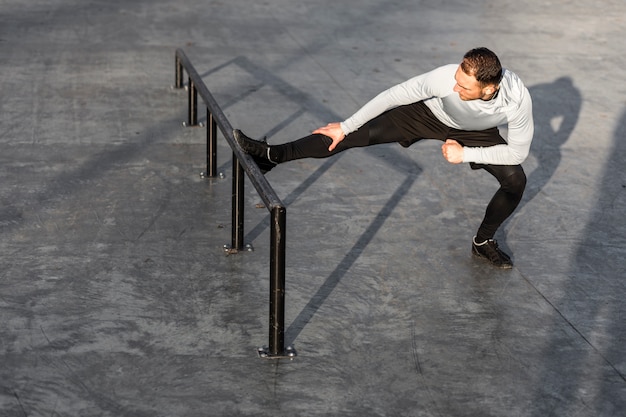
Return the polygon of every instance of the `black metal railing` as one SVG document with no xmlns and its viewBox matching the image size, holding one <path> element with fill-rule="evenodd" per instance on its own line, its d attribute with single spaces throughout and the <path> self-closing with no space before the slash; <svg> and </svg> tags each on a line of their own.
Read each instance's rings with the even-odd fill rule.
<svg viewBox="0 0 626 417">
<path fill-rule="evenodd" d="M 259 356 L 269 358 L 294 357 L 296 353 L 292 347 L 285 347 L 284 337 L 285 285 L 286 208 L 277 195 L 255 162 L 238 145 L 233 135 L 233 128 L 183 50 L 177 49 L 175 55 L 175 63 L 176 71 L 175 88 L 179 89 L 184 87 L 184 70 L 188 75 L 188 118 L 184 125 L 189 126 L 198 126 L 198 94 L 206 105 L 207 123 L 207 142 L 206 153 L 207 169 L 201 176 L 212 178 L 217 176 L 217 130 L 218 126 L 233 152 L 232 191 L 232 222 L 231 245 L 224 248 L 231 253 L 236 253 L 244 249 L 244 170 L 271 214 L 270 229 L 270 283 L 269 346 L 258 348 Z"/>
</svg>

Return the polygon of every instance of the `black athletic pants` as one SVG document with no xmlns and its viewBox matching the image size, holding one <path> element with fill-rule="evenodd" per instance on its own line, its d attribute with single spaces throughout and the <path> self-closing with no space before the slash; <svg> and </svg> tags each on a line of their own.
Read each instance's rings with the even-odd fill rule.
<svg viewBox="0 0 626 417">
<path fill-rule="evenodd" d="M 481 131 L 464 131 L 447 127 L 437 119 L 422 101 L 393 109 L 373 119 L 354 132 L 346 136 L 331 153 L 327 149 L 333 141 L 326 136 L 317 134 L 308 136 L 285 144 L 271 146 L 270 156 L 273 161 L 279 163 L 302 158 L 325 158 L 351 148 L 369 146 L 379 144 L 397 142 L 406 148 L 423 139 L 435 139 L 443 141 L 449 138 L 457 141 L 464 146 L 477 147 L 485 147 L 506 143 L 496 127 Z M 476 235 L 477 243 L 492 238 L 499 227 L 514 211 L 522 198 L 526 183 L 526 177 L 521 165 L 494 165 L 469 163 L 472 169 L 484 169 L 499 181 L 500 187 L 488 204 L 485 215 Z"/>
</svg>

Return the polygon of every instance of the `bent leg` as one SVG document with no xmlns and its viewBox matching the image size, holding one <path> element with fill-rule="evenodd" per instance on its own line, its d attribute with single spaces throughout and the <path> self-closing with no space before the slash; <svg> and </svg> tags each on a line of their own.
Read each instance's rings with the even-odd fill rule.
<svg viewBox="0 0 626 417">
<path fill-rule="evenodd" d="M 500 183 L 500 187 L 491 200 L 486 209 L 484 218 L 478 230 L 476 237 L 476 242 L 482 242 L 488 239 L 492 239 L 500 225 L 514 212 L 522 198 L 526 183 L 526 176 L 521 165 L 508 166 L 506 165 L 480 165 L 476 167 L 483 168 L 497 179 Z"/>
</svg>

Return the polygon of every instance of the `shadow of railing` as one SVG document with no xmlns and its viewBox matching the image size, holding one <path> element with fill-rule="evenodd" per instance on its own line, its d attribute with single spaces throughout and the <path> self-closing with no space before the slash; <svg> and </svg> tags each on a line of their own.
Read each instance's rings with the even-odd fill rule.
<svg viewBox="0 0 626 417">
<path fill-rule="evenodd" d="M 294 341 L 324 303 L 346 273 L 358 259 L 399 203 L 402 199 L 409 191 L 418 177 L 421 170 L 415 170 L 415 172 L 410 172 L 372 221 L 335 269 L 329 276 L 294 320 L 287 330 L 286 334 L 289 340 Z"/>
</svg>

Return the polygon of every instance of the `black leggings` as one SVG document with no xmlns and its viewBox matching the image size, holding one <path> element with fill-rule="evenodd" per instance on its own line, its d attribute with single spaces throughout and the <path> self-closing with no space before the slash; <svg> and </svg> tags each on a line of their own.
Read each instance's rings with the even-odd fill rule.
<svg viewBox="0 0 626 417">
<path fill-rule="evenodd" d="M 310 135 L 292 142 L 271 146 L 270 156 L 272 160 L 279 163 L 304 158 L 326 158 L 350 148 L 397 142 L 406 148 L 423 139 L 435 139 L 443 141 L 449 138 L 454 139 L 464 146 L 483 147 L 506 143 L 496 127 L 481 131 L 464 131 L 447 127 L 437 119 L 423 102 L 413 104 L 392 109 L 373 119 L 354 132 L 346 136 L 333 151 L 327 151 L 332 141 L 329 137 L 318 134 Z M 516 209 L 522 197 L 526 184 L 526 177 L 521 165 L 494 165 L 469 163 L 472 169 L 484 169 L 498 180 L 500 187 L 487 206 L 485 215 L 476 235 L 477 243 L 493 237 L 497 229 Z"/>
</svg>

